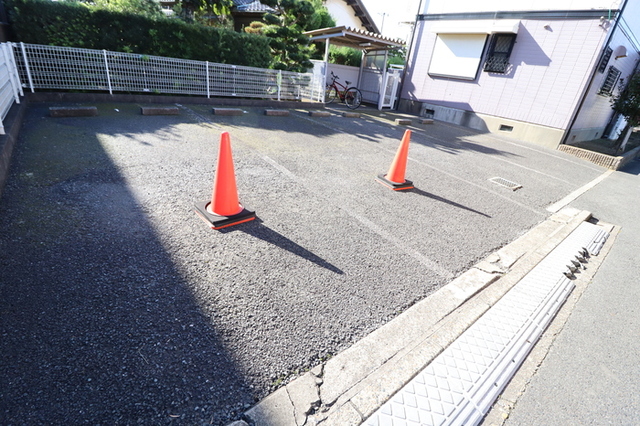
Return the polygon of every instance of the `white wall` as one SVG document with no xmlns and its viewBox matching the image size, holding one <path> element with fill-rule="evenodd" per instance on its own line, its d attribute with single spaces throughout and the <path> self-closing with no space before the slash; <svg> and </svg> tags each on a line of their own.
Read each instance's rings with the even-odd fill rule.
<svg viewBox="0 0 640 426">
<path fill-rule="evenodd" d="M 479 12 L 492 11 L 516 11 L 565 10 L 614 9 L 619 8 L 623 0 L 484 0 L 480 1 L 476 0 L 423 0 L 423 4 L 422 13 L 436 14 L 443 13 Z M 637 0 L 629 0 L 633 2 Z"/>
<path fill-rule="evenodd" d="M 355 13 L 352 7 L 346 4 L 345 0 L 328 0 L 324 3 L 327 9 L 336 22 L 336 26 L 345 26 L 366 31 L 366 30 L 359 18 L 355 16 Z"/>
<path fill-rule="evenodd" d="M 608 46 L 614 51 L 608 63 L 604 73 L 596 72 L 589 90 L 588 94 L 572 129 L 572 133 L 567 142 L 571 143 L 587 139 L 593 139 L 601 137 L 605 127 L 608 123 L 613 114 L 609 96 L 597 95 L 606 78 L 608 69 L 612 66 L 621 71 L 620 78 L 626 81 L 636 68 L 640 57 L 638 41 L 640 37 L 640 30 L 634 37 L 629 26 L 624 25 L 625 29 L 618 28 L 613 35 Z M 627 57 L 615 57 L 625 48 Z M 618 86 L 613 93 L 618 93 Z M 637 23 L 633 22 L 636 26 L 640 27 Z"/>
<path fill-rule="evenodd" d="M 357 86 L 359 76 L 360 68 L 358 67 L 349 66 L 334 64 L 329 63 L 328 67 L 326 83 L 331 83 L 332 80 L 331 75 L 331 71 L 340 78 L 337 81 L 337 82 L 348 87 Z M 346 81 L 350 81 L 352 83 L 347 85 Z"/>
</svg>

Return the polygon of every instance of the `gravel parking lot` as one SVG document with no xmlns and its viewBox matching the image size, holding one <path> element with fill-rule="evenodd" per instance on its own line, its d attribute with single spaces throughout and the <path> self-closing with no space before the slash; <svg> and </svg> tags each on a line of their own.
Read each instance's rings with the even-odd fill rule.
<svg viewBox="0 0 640 426">
<path fill-rule="evenodd" d="M 223 425 L 288 380 L 333 356 L 448 282 L 484 256 L 513 240 L 550 215 L 544 208 L 601 175 L 604 169 L 561 153 L 443 123 L 413 126 L 407 174 L 417 188 L 404 192 L 392 191 L 375 182 L 375 176 L 387 171 L 406 127 L 393 125 L 393 115 L 364 108 L 364 118 L 311 117 L 304 111 L 292 110 L 289 117 L 266 117 L 263 108 L 247 108 L 242 116 L 216 117 L 206 105 L 181 105 L 179 116 L 141 116 L 137 104 L 98 104 L 98 117 L 49 118 L 47 104 L 32 104 L 29 109 L 12 162 L 11 174 L 0 203 L 0 424 L 208 424 Z M 210 198 L 220 132 L 230 132 L 240 201 L 258 214 L 255 221 L 219 231 L 210 230 L 193 211 L 193 204 Z M 516 192 L 488 181 L 497 176 L 522 185 Z"/>
</svg>

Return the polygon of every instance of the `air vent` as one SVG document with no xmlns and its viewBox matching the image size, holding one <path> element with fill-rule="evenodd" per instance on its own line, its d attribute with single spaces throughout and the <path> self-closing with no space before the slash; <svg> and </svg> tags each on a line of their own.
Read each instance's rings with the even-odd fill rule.
<svg viewBox="0 0 640 426">
<path fill-rule="evenodd" d="M 495 177 L 488 180 L 499 185 L 515 191 L 518 189 L 522 188 L 522 185 L 516 183 L 505 179 L 500 177 Z"/>
</svg>

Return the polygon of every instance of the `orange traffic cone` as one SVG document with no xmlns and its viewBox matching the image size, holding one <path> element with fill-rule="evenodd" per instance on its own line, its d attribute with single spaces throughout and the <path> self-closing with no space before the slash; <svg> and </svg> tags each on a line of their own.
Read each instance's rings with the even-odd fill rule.
<svg viewBox="0 0 640 426">
<path fill-rule="evenodd" d="M 230 142 L 230 137 L 228 132 L 223 132 L 221 136 L 213 187 L 212 197 L 210 202 L 200 202 L 195 205 L 196 213 L 213 229 L 219 229 L 245 222 L 255 219 L 255 213 L 244 208 L 239 202 Z"/>
<path fill-rule="evenodd" d="M 408 154 L 411 132 L 410 130 L 406 130 L 394 159 L 386 175 L 378 175 L 376 180 L 386 186 L 394 190 L 405 190 L 414 188 L 412 181 L 405 180 L 405 176 Z"/>
</svg>

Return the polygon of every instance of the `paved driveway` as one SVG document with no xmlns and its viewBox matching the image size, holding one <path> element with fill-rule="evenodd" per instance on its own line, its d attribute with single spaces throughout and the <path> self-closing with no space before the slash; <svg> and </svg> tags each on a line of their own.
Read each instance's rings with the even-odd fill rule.
<svg viewBox="0 0 640 426">
<path fill-rule="evenodd" d="M 344 349 L 452 279 L 487 254 L 516 238 L 550 215 L 544 208 L 601 175 L 604 169 L 557 152 L 447 124 L 414 125 L 406 177 L 414 182 L 416 190 L 395 193 L 374 181 L 376 175 L 387 171 L 406 127 L 393 125 L 394 115 L 366 109 L 364 118 L 311 117 L 304 111 L 292 111 L 289 117 L 266 117 L 262 108 L 250 108 L 240 117 L 215 116 L 207 106 L 183 105 L 179 116 L 140 116 L 138 104 L 98 104 L 99 117 L 50 119 L 46 104 L 31 105 L 14 156 L 11 174 L 0 203 L 0 422 L 4 424 L 38 423 L 147 424 L 181 421 L 185 424 L 224 424 L 284 382 Z M 192 210 L 195 202 L 210 199 L 219 138 L 222 131 L 230 131 L 240 201 L 257 212 L 258 220 L 221 231 L 210 231 Z M 523 185 L 515 192 L 487 180 L 496 176 Z"/>
</svg>

